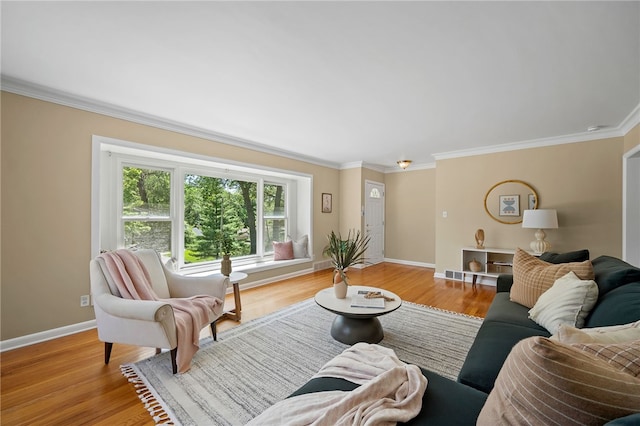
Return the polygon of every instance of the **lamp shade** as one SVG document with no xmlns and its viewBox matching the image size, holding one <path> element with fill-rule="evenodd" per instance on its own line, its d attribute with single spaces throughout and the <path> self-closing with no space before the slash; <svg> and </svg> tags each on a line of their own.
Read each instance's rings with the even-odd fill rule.
<svg viewBox="0 0 640 426">
<path fill-rule="evenodd" d="M 522 228 L 548 229 L 554 229 L 558 228 L 557 213 L 555 209 L 537 209 L 533 210 L 525 210 L 523 214 Z"/>
<path fill-rule="evenodd" d="M 522 228 L 548 229 L 556 229 L 558 226 L 558 215 L 554 209 L 539 209 L 535 210 L 525 210 L 522 219 Z"/>
</svg>

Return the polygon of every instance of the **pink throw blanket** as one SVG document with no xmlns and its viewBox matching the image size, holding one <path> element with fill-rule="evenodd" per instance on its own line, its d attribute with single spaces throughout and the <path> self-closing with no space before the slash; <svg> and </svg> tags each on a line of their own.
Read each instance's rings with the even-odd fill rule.
<svg viewBox="0 0 640 426">
<path fill-rule="evenodd" d="M 129 251 L 123 249 L 105 253 L 100 255 L 104 260 L 108 270 L 123 298 L 143 300 L 163 301 L 172 306 L 176 323 L 178 344 L 176 360 L 179 373 L 189 371 L 193 355 L 198 351 L 200 330 L 209 323 L 209 313 L 220 310 L 223 302 L 216 297 L 205 295 L 199 295 L 188 298 L 160 299 L 153 290 L 149 273 L 140 259 Z"/>
</svg>

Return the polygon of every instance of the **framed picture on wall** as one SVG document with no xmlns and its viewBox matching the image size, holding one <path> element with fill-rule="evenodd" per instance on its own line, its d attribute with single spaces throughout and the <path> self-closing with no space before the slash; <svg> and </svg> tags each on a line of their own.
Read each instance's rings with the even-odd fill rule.
<svg viewBox="0 0 640 426">
<path fill-rule="evenodd" d="M 332 211 L 332 194 L 330 193 L 322 193 L 322 213 L 331 213 Z"/>
<path fill-rule="evenodd" d="M 520 216 L 519 199 L 521 195 L 501 195 L 499 198 L 499 216 Z"/>
</svg>

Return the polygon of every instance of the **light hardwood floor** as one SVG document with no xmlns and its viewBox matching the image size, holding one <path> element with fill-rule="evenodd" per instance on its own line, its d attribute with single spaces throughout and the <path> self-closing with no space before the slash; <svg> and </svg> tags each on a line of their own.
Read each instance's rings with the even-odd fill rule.
<svg viewBox="0 0 640 426">
<path fill-rule="evenodd" d="M 96 330 L 90 330 L 23 348 L 1 353 L 1 399 L 0 424 L 5 425 L 152 425 L 153 421 L 137 398 L 133 387 L 120 373 L 119 366 L 149 357 L 155 353 L 154 349 L 115 344 L 109 365 L 104 365 L 104 344 L 98 341 Z M 387 289 L 399 295 L 403 300 L 476 316 L 484 317 L 495 293 L 495 287 L 479 285 L 473 290 L 471 284 L 433 278 L 433 269 L 383 263 L 360 270 L 352 268 L 349 272 L 350 282 L 356 285 L 368 285 Z M 255 288 L 242 291 L 242 322 L 246 322 L 292 304 L 312 297 L 317 291 L 330 285 L 331 271 L 325 270 Z M 238 325 L 235 321 L 223 320 L 218 327 L 219 332 Z M 230 294 L 224 303 L 227 309 L 233 307 L 233 298 Z"/>
</svg>

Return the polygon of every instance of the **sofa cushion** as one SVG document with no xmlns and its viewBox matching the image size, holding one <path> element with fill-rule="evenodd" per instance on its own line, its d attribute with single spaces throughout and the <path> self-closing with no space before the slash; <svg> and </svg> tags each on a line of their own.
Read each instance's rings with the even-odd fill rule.
<svg viewBox="0 0 640 426">
<path fill-rule="evenodd" d="M 628 283 L 635 282 L 640 282 L 640 269 L 633 266 L 617 258 L 609 256 L 600 256 L 592 261 L 595 275 L 595 280 L 599 286 L 600 298 L 612 290 Z"/>
<path fill-rule="evenodd" d="M 640 411 L 640 380 L 609 362 L 575 347 L 540 337 L 533 337 L 517 344 L 507 359 L 496 381 L 496 386 L 490 394 L 478 418 L 478 424 L 545 424 L 552 420 L 564 419 L 571 420 L 572 424 L 593 425 L 635 413 Z M 633 355 L 637 360 L 638 352 Z"/>
<path fill-rule="evenodd" d="M 556 280 L 571 271 L 575 272 L 578 277 L 585 280 L 594 279 L 594 272 L 590 261 L 553 264 L 543 261 L 518 248 L 514 256 L 513 263 L 513 268 L 514 282 L 510 292 L 511 300 L 528 307 L 532 308 L 541 294 L 552 286 Z"/>
<path fill-rule="evenodd" d="M 605 426 L 636 426 L 640 425 L 640 413 L 636 413 L 631 415 L 619 418 L 606 423 Z"/>
<path fill-rule="evenodd" d="M 640 377 L 640 339 L 634 341 L 622 342 L 610 344 L 611 343 L 583 343 L 571 344 L 571 346 L 591 355 L 596 358 L 606 361 L 611 366 L 621 371 L 631 375 L 637 378 Z"/>
<path fill-rule="evenodd" d="M 588 250 L 584 249 L 576 251 L 564 253 L 545 252 L 538 258 L 544 261 L 555 264 L 573 262 L 582 262 L 588 260 L 590 255 Z M 497 278 L 496 284 L 497 292 L 509 292 L 513 282 L 513 274 L 500 274 Z"/>
<path fill-rule="evenodd" d="M 598 301 L 590 314 L 585 321 L 585 327 L 599 327 L 626 324 L 640 320 L 640 282 L 632 282 L 608 292 L 603 296 L 601 295 Z"/>
<path fill-rule="evenodd" d="M 546 252 L 539 256 L 539 259 L 547 262 L 555 264 L 575 262 L 581 262 L 589 260 L 590 254 L 588 249 L 581 250 L 563 253 Z"/>
<path fill-rule="evenodd" d="M 399 424 L 414 425 L 469 425 L 474 424 L 487 398 L 487 394 L 451 380 L 421 367 L 422 374 L 427 378 L 428 384 L 423 399 L 422 408 L 419 414 L 409 422 Z M 335 390 L 350 391 L 360 386 L 347 380 L 328 377 L 313 378 L 290 396 L 295 396 L 315 392 Z"/>
<path fill-rule="evenodd" d="M 560 324 L 566 324 L 580 328 L 583 327 L 585 319 L 598 299 L 598 287 L 594 280 L 580 280 L 573 271 L 556 280 L 552 287 L 543 293 L 529 312 L 529 318 L 545 328 L 551 333 L 556 333 Z"/>
<path fill-rule="evenodd" d="M 563 343 L 613 343 L 627 342 L 636 340 L 640 340 L 640 320 L 633 323 L 614 326 L 578 329 L 569 325 L 564 324 L 560 326 L 555 334 L 551 336 L 551 339 L 557 340 Z"/>
<path fill-rule="evenodd" d="M 290 397 L 312 393 L 326 391 L 332 391 L 336 390 L 341 391 L 350 391 L 355 389 L 361 385 L 357 384 L 342 378 L 328 377 L 320 377 L 318 378 L 313 378 L 306 383 L 304 385 L 289 396 Z"/>
<path fill-rule="evenodd" d="M 497 376 L 513 346 L 521 340 L 534 336 L 550 336 L 549 331 L 539 326 L 532 328 L 495 321 L 483 323 L 469 351 L 458 376 L 458 381 L 486 393 L 491 391 Z"/>
<path fill-rule="evenodd" d="M 528 315 L 529 308 L 514 302 L 510 301 L 509 294 L 502 292 L 495 295 L 484 319 L 483 324 L 491 322 L 501 322 L 514 325 L 531 328 L 537 330 L 539 334 L 543 334 L 547 332 L 545 328 L 539 325 L 529 318 Z"/>
</svg>

